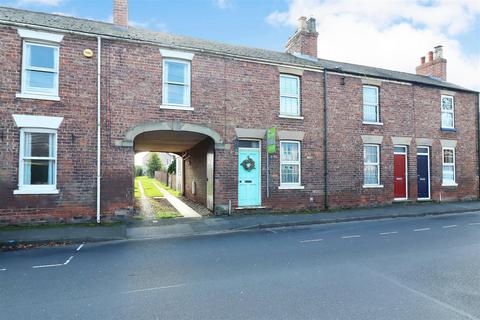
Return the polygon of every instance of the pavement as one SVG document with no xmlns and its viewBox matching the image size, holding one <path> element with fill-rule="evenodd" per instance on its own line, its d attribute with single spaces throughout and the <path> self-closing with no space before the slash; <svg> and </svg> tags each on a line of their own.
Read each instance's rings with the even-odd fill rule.
<svg viewBox="0 0 480 320">
<path fill-rule="evenodd" d="M 59 241 L 69 240 L 76 241 L 130 239 L 171 238 L 198 235 L 206 235 L 239 232 L 247 230 L 294 226 L 322 224 L 341 222 L 386 219 L 405 217 L 415 217 L 480 211 L 480 201 L 468 201 L 464 202 L 423 203 L 411 204 L 396 204 L 384 207 L 341 210 L 316 213 L 264 214 L 229 216 L 216 216 L 192 218 L 161 219 L 157 221 L 133 221 L 123 226 L 81 227 L 49 228 L 40 229 L 34 228 L 14 230 L 0 230 L 0 243 L 12 240 L 19 241 L 48 241 L 52 240 Z"/>
<path fill-rule="evenodd" d="M 137 222 L 129 225 L 127 229 L 127 239 L 169 238 L 184 236 L 215 234 L 244 231 L 242 230 L 269 228 L 306 225 L 322 224 L 342 222 L 385 219 L 405 217 L 413 217 L 480 211 L 480 201 L 427 203 L 413 204 L 397 204 L 389 206 L 373 208 L 364 208 L 304 214 L 299 213 L 281 214 L 262 214 L 197 218 L 162 219 L 155 223 L 149 223 Z"/>
<path fill-rule="evenodd" d="M 401 320 L 445 320 L 480 319 L 480 213 L 458 213 L 431 216 L 259 229 L 249 229 L 242 232 L 209 236 L 92 243 L 0 253 L 0 319 L 100 319 L 105 320 L 142 319 L 223 319 L 286 319 L 371 320 L 378 319 Z"/>
</svg>

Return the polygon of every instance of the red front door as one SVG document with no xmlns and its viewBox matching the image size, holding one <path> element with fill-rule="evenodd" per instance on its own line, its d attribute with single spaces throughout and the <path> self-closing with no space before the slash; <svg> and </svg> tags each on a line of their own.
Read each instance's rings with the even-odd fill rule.
<svg viewBox="0 0 480 320">
<path fill-rule="evenodd" d="M 398 199 L 403 199 L 407 198 L 407 194 L 406 173 L 406 154 L 394 154 L 394 197 Z"/>
</svg>

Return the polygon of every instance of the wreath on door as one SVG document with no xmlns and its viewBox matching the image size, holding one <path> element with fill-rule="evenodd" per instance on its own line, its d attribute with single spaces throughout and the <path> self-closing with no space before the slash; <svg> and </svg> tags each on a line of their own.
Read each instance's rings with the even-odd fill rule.
<svg viewBox="0 0 480 320">
<path fill-rule="evenodd" d="M 255 168 L 255 161 L 248 156 L 247 157 L 241 164 L 241 165 L 245 170 L 249 172 Z"/>
</svg>

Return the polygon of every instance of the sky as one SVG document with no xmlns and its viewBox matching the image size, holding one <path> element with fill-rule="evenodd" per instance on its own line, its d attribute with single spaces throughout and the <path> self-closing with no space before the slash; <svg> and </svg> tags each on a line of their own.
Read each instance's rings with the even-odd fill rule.
<svg viewBox="0 0 480 320">
<path fill-rule="evenodd" d="M 480 91 L 480 0 L 129 0 L 129 21 L 132 26 L 236 44 L 281 51 L 287 39 L 295 32 L 298 16 L 314 16 L 317 22 L 319 58 L 355 63 L 414 73 L 421 57 L 438 45 L 444 45 L 444 56 L 447 60 L 447 81 Z M 112 0 L 0 0 L 0 5 L 106 21 L 112 21 Z"/>
</svg>

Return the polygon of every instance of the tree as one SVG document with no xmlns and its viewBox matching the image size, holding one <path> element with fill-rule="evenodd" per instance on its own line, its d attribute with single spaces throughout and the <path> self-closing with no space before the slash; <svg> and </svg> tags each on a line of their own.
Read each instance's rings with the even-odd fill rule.
<svg viewBox="0 0 480 320">
<path fill-rule="evenodd" d="M 147 162 L 147 174 L 152 178 L 154 177 L 155 173 L 155 171 L 158 171 L 162 169 L 162 163 L 157 153 L 152 153 L 149 158 Z"/>
<path fill-rule="evenodd" d="M 145 173 L 143 173 L 143 169 L 142 166 L 136 165 L 135 168 L 135 176 L 141 176 Z"/>
<path fill-rule="evenodd" d="M 174 159 L 169 166 L 167 170 L 168 173 L 171 174 L 175 174 L 176 172 L 176 160 L 174 157 Z"/>
</svg>

